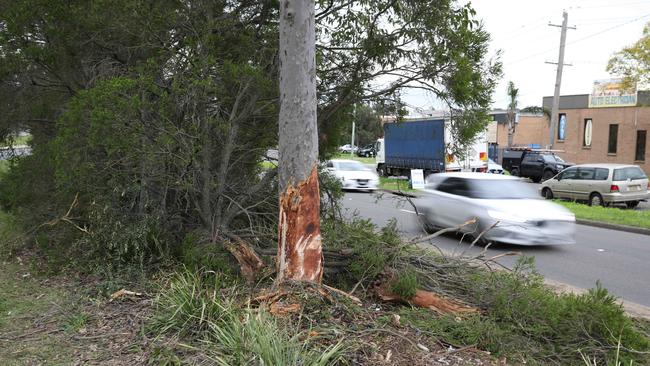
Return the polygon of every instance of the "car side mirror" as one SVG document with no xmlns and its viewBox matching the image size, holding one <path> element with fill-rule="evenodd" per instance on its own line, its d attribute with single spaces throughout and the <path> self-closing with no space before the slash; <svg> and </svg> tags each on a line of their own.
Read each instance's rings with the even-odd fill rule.
<svg viewBox="0 0 650 366">
<path fill-rule="evenodd" d="M 544 162 L 544 158 L 542 157 L 540 157 L 536 160 L 539 162 Z"/>
<path fill-rule="evenodd" d="M 558 181 L 560 181 L 561 180 L 561 176 L 559 175 L 554 178 Z"/>
</svg>

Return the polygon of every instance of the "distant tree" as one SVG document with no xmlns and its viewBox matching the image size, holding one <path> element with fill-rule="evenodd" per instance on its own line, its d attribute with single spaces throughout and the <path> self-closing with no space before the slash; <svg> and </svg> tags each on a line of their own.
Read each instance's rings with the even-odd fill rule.
<svg viewBox="0 0 650 366">
<path fill-rule="evenodd" d="M 539 106 L 528 106 L 520 110 L 520 112 L 524 113 L 537 114 L 546 116 L 550 121 L 551 111 L 547 108 Z"/>
<path fill-rule="evenodd" d="M 607 71 L 615 75 L 623 77 L 623 82 L 625 87 L 631 87 L 636 84 L 646 84 L 650 83 L 650 22 L 644 28 L 642 36 L 637 42 L 630 46 L 624 48 L 620 51 L 614 54 L 607 66 Z"/>
<path fill-rule="evenodd" d="M 517 108 L 518 88 L 515 88 L 514 84 L 511 80 L 508 85 L 507 93 L 510 99 L 509 101 L 507 113 L 508 121 L 508 147 L 512 146 L 513 142 L 513 137 L 516 130 L 515 118 L 516 116 Z"/>
<path fill-rule="evenodd" d="M 384 134 L 381 123 L 380 114 L 370 106 L 362 104 L 358 104 L 354 113 L 355 115 L 355 145 L 362 147 L 373 143 Z M 342 139 L 345 142 L 349 143 L 351 140 L 351 125 L 348 125 L 343 134 Z"/>
</svg>

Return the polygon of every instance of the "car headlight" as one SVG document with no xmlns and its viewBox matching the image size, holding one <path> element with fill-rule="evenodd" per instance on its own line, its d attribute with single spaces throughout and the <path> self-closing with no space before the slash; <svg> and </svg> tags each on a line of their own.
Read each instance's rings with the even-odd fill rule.
<svg viewBox="0 0 650 366">
<path fill-rule="evenodd" d="M 556 168 L 560 170 L 565 168 L 564 167 L 563 165 L 562 165 L 556 165 Z"/>
<path fill-rule="evenodd" d="M 489 216 L 497 220 L 502 221 L 510 222 L 525 223 L 527 220 L 523 218 L 517 216 L 510 213 L 499 211 L 488 210 L 487 212 Z"/>
</svg>

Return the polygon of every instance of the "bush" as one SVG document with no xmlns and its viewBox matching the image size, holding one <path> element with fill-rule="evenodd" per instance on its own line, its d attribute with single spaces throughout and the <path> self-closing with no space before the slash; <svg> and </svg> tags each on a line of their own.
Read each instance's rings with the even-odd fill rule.
<svg viewBox="0 0 650 366">
<path fill-rule="evenodd" d="M 390 291 L 404 299 L 409 299 L 415 296 L 419 286 L 417 275 L 412 268 L 408 268 L 397 274 L 396 278 L 391 282 Z"/>
<path fill-rule="evenodd" d="M 609 364 L 617 360 L 623 364 L 648 365 L 647 354 L 638 353 L 650 351 L 650 341 L 625 313 L 620 304 L 599 284 L 584 294 L 557 294 L 543 284 L 543 278 L 535 274 L 531 259 L 525 257 L 515 272 L 495 271 L 476 271 L 467 277 L 467 284 L 461 289 L 455 288 L 458 297 L 484 310 L 483 314 L 460 319 L 450 316 L 432 317 L 429 311 L 415 310 L 403 310 L 403 316 L 413 325 L 457 345 L 476 345 L 497 355 L 519 360 L 525 360 L 530 364 L 582 364 L 582 353 L 596 359 L 599 364 Z"/>
</svg>

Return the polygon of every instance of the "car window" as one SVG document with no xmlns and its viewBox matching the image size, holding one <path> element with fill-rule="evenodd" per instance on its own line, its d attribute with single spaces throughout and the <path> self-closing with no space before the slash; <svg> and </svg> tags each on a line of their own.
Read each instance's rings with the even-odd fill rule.
<svg viewBox="0 0 650 366">
<path fill-rule="evenodd" d="M 587 180 L 594 180 L 595 170 L 594 168 L 579 168 L 577 173 L 577 177 L 574 179 Z"/>
<path fill-rule="evenodd" d="M 603 168 L 596 168 L 595 171 L 595 180 L 607 180 L 609 175 L 609 169 Z"/>
<path fill-rule="evenodd" d="M 639 167 L 633 166 L 635 167 L 630 167 L 615 169 L 613 176 L 613 181 L 624 181 L 629 179 L 632 180 L 645 179 L 647 178 L 643 171 Z"/>
<path fill-rule="evenodd" d="M 570 169 L 572 168 L 564 170 L 561 174 L 561 179 L 576 179 L 577 173 L 577 169 L 575 168 Z"/>
<path fill-rule="evenodd" d="M 529 162 L 534 161 L 532 162 L 536 161 L 539 155 L 540 154 L 527 154 L 524 159 L 525 162 Z"/>
<path fill-rule="evenodd" d="M 465 179 L 452 177 L 445 180 L 437 186 L 437 190 L 443 192 L 456 195 L 463 196 L 469 196 L 469 188 Z"/>
<path fill-rule="evenodd" d="M 487 199 L 517 199 L 538 198 L 539 194 L 535 188 L 530 184 L 522 182 L 518 180 L 502 179 L 472 179 L 470 185 L 470 190 L 472 198 Z"/>
</svg>

